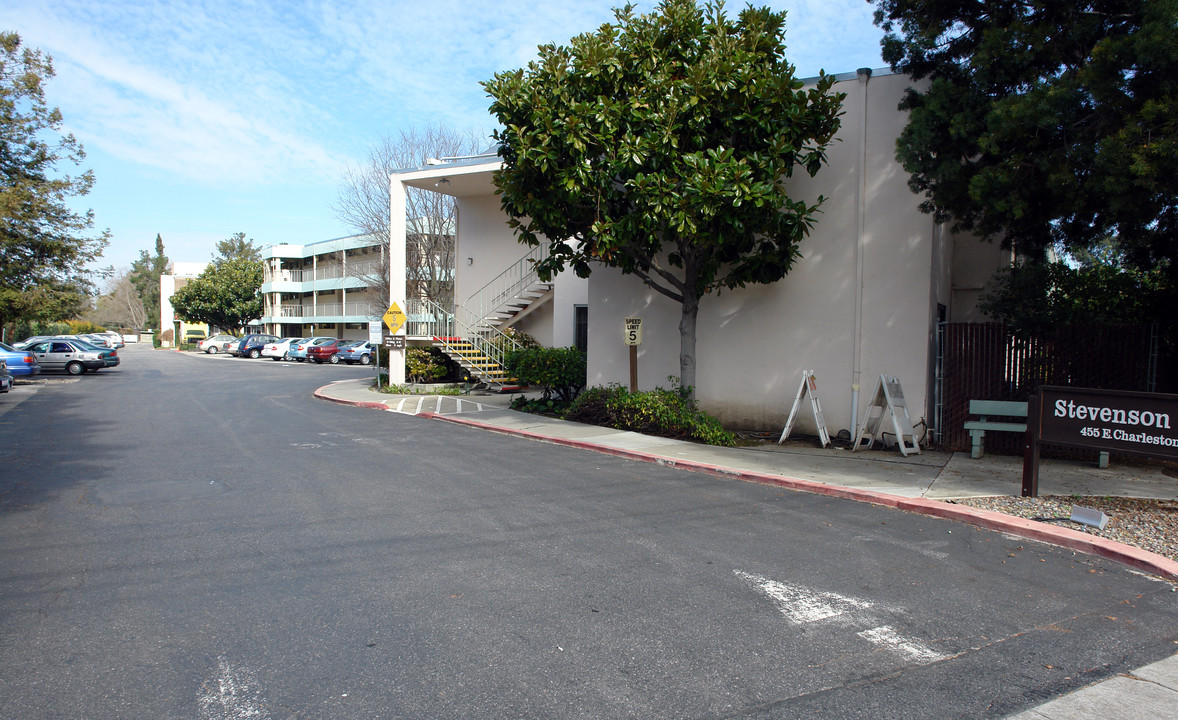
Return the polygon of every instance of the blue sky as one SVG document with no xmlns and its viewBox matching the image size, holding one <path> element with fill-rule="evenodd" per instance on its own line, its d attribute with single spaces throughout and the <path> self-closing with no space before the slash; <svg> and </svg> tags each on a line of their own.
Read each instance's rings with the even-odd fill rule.
<svg viewBox="0 0 1178 720">
<path fill-rule="evenodd" d="M 528 63 L 540 43 L 560 43 L 611 20 L 616 1 L 340 0 L 235 0 L 6 0 L 0 10 L 0 29 L 18 31 L 24 43 L 53 55 L 57 77 L 48 85 L 49 102 L 61 108 L 67 128 L 84 144 L 97 186 L 78 206 L 95 210 L 95 227 L 112 231 L 111 243 L 99 265 L 127 266 L 161 234 L 169 259 L 182 262 L 208 261 L 217 242 L 240 230 L 263 247 L 283 242 L 306 243 L 352 234 L 331 210 L 345 167 L 361 162 L 380 135 L 436 124 L 489 134 L 494 125 L 480 81 Z M 765 4 L 787 11 L 787 54 L 801 77 L 880 67 L 880 30 L 871 25 L 872 7 L 863 0 L 774 0 Z M 656 5 L 644 0 L 635 5 L 645 13 Z M 728 3 L 729 12 L 736 13 L 744 4 Z"/>
</svg>

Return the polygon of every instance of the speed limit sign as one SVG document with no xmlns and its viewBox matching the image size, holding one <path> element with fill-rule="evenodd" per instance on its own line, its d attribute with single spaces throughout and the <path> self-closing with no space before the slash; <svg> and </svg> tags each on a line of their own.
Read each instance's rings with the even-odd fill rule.
<svg viewBox="0 0 1178 720">
<path fill-rule="evenodd" d="M 642 344 L 642 317 L 627 317 L 625 320 L 625 340 L 624 344 L 628 346 L 636 346 Z"/>
</svg>

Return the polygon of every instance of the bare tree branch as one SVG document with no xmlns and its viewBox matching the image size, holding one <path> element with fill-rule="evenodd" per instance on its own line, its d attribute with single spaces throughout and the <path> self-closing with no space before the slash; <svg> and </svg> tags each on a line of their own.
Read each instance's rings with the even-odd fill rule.
<svg viewBox="0 0 1178 720">
<path fill-rule="evenodd" d="M 349 167 L 346 171 L 333 208 L 337 217 L 360 234 L 372 234 L 381 238 L 383 248 L 378 277 L 374 267 L 357 276 L 372 287 L 378 287 L 381 310 L 388 305 L 389 241 L 389 176 L 396 170 L 426 165 L 426 159 L 472 155 L 485 150 L 490 141 L 475 131 L 460 132 L 438 125 L 431 125 L 422 130 L 403 131 L 396 136 L 386 134 L 371 148 L 365 164 Z M 449 308 L 453 301 L 454 236 L 456 225 L 455 204 L 452 197 L 408 187 L 406 201 L 407 231 L 410 241 L 406 250 L 407 292 L 410 298 L 423 297 Z"/>
</svg>

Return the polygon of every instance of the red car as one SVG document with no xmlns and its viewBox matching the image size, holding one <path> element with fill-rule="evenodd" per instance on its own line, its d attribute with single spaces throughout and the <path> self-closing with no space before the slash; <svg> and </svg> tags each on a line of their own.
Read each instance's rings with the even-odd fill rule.
<svg viewBox="0 0 1178 720">
<path fill-rule="evenodd" d="M 329 362 L 338 363 L 338 358 L 334 357 L 341 347 L 352 341 L 336 339 L 331 341 L 317 345 L 313 345 L 307 349 L 307 358 L 317 363 Z"/>
</svg>

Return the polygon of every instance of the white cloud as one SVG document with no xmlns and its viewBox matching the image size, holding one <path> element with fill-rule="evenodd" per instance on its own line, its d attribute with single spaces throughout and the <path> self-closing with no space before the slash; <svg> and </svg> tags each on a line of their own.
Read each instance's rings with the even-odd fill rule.
<svg viewBox="0 0 1178 720">
<path fill-rule="evenodd" d="M 25 11 L 17 25 L 26 44 L 40 47 L 53 55 L 58 77 L 50 87 L 71 128 L 85 144 L 128 161 L 154 167 L 207 184 L 237 185 L 305 174 L 336 178 L 343 162 L 288 120 L 291 107 L 300 105 L 294 96 L 288 106 L 265 86 L 255 85 L 259 76 L 230 56 L 211 58 L 208 51 L 196 52 L 192 22 L 202 23 L 202 15 L 187 15 L 188 23 L 175 23 L 176 34 L 167 40 L 154 38 L 131 51 L 134 41 L 143 37 L 144 28 L 128 23 L 121 33 L 81 24 L 68 17 L 49 15 L 50 9 L 42 5 Z"/>
</svg>

